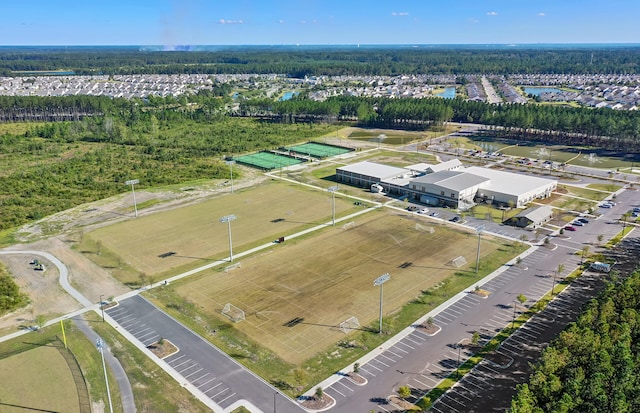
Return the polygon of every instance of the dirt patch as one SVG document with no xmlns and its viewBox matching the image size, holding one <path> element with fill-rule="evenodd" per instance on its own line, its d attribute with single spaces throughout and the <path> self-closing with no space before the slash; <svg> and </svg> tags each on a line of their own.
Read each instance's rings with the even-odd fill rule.
<svg viewBox="0 0 640 413">
<path fill-rule="evenodd" d="M 158 357 L 162 359 L 178 352 L 180 350 L 172 343 L 166 339 L 162 339 L 154 343 L 147 346 L 147 350 L 148 349 Z"/>
<path fill-rule="evenodd" d="M 349 380 L 358 385 L 365 385 L 368 381 L 362 376 L 358 373 L 351 372 L 346 375 Z"/>
<path fill-rule="evenodd" d="M 390 396 L 389 398 L 389 402 L 394 405 L 401 409 L 402 411 L 413 410 L 418 410 L 417 406 L 397 396 Z"/>
<path fill-rule="evenodd" d="M 305 397 L 301 399 L 300 403 L 305 409 L 312 410 L 320 411 L 328 409 L 334 405 L 335 405 L 336 401 L 331 397 L 326 394 L 323 394 L 322 397 L 310 396 L 312 397 Z"/>
</svg>

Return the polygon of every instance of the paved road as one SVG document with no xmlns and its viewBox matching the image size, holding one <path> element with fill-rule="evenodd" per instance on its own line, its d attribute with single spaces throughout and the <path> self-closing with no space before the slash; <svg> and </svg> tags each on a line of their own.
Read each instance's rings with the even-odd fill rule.
<svg viewBox="0 0 640 413">
<path fill-rule="evenodd" d="M 217 407 L 216 411 L 222 411 L 239 400 L 246 400 L 265 412 L 273 411 L 275 400 L 277 412 L 305 412 L 298 404 L 252 373 L 245 369 L 234 360 L 202 338 L 140 296 L 135 296 L 120 302 L 118 306 L 108 309 L 106 314 L 135 337 L 143 347 L 158 341 L 161 337 L 170 341 L 179 348 L 179 352 L 164 359 L 166 369 L 175 371 L 181 376 L 183 385 L 188 383 L 208 398 Z"/>
</svg>

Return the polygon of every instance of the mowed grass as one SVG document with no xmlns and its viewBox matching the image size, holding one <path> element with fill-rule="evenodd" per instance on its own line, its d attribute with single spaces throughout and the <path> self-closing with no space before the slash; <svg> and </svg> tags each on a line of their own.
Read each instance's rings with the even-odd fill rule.
<svg viewBox="0 0 640 413">
<path fill-rule="evenodd" d="M 228 224 L 218 222 L 221 217 L 233 214 L 237 217 L 231 223 L 234 255 L 255 246 L 271 242 L 281 236 L 285 236 L 330 221 L 332 212 L 332 195 L 325 190 L 317 190 L 279 181 L 270 181 L 264 185 L 232 194 L 223 195 L 201 203 L 131 219 L 87 233 L 85 242 L 79 248 L 100 265 L 112 268 L 114 276 L 124 283 L 135 283 L 140 273 L 150 276 L 161 274 L 165 275 L 229 257 Z M 357 210 L 352 201 L 344 199 L 338 194 L 335 201 L 336 216 Z M 172 256 L 164 258 L 158 256 L 168 252 L 176 252 Z M 122 268 L 132 268 L 134 271 L 117 271 Z"/>
<path fill-rule="evenodd" d="M 220 313 L 225 304 L 230 303 L 244 311 L 247 320 L 234 324 L 235 328 L 253 341 L 267 348 L 288 363 L 299 364 L 346 336 L 337 328 L 340 323 L 350 317 L 357 317 L 363 327 L 378 318 L 380 288 L 373 285 L 373 279 L 387 272 L 391 274 L 391 280 L 384 285 L 383 309 L 385 314 L 393 313 L 409 302 L 456 273 L 463 274 L 475 261 L 477 238 L 472 234 L 433 223 L 425 219 L 396 212 L 376 211 L 354 221 L 355 226 L 347 230 L 338 225 L 302 240 L 283 244 L 274 249 L 242 261 L 242 266 L 229 272 L 210 272 L 177 283 L 172 286 L 178 294 L 208 317 L 229 321 Z M 490 255 L 500 247 L 499 243 L 483 236 L 480 256 Z M 456 268 L 448 263 L 462 254 L 469 264 L 462 268 Z M 434 233 L 416 228 L 416 224 L 436 229 Z M 292 327 L 286 327 L 287 323 L 296 318 L 303 320 Z"/>
<path fill-rule="evenodd" d="M 72 374 L 64 358 L 54 346 L 49 345 L 39 347 L 13 355 L 0 361 L 0 377 L 2 378 L 0 388 L 0 411 L 8 413 L 31 411 L 64 412 L 79 412 L 79 400 Z"/>
</svg>

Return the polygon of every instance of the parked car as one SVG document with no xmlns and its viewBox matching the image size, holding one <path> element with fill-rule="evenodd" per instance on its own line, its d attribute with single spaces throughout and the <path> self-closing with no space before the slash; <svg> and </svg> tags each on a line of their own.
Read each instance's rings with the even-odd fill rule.
<svg viewBox="0 0 640 413">
<path fill-rule="evenodd" d="M 607 209 L 612 208 L 612 205 L 608 203 L 604 203 L 599 205 L 600 208 L 604 208 Z"/>
<path fill-rule="evenodd" d="M 428 208 L 422 208 L 417 211 L 420 214 L 427 214 L 429 210 Z"/>
<path fill-rule="evenodd" d="M 584 223 L 580 222 L 582 221 L 577 220 L 571 223 L 573 224 L 570 225 L 577 226 L 584 226 Z"/>
<path fill-rule="evenodd" d="M 459 222 L 461 218 L 459 216 L 455 216 L 448 221 L 452 222 Z"/>
<path fill-rule="evenodd" d="M 634 207 L 633 210 L 633 212 L 639 212 L 640 214 L 640 207 Z"/>
<path fill-rule="evenodd" d="M 584 224 L 588 224 L 590 222 L 587 218 L 581 217 L 576 220 Z"/>
<path fill-rule="evenodd" d="M 612 201 L 608 200 L 609 201 L 605 201 L 605 203 L 610 205 L 611 206 L 616 206 L 616 203 Z"/>
<path fill-rule="evenodd" d="M 439 213 L 435 211 L 431 213 L 430 216 L 435 217 L 436 217 L 440 214 Z"/>
<path fill-rule="evenodd" d="M 576 228 L 574 226 L 568 225 L 564 227 L 565 230 L 572 231 L 576 231 Z"/>
<path fill-rule="evenodd" d="M 409 206 L 406 209 L 411 212 L 417 212 L 419 208 L 417 206 L 413 205 Z"/>
</svg>

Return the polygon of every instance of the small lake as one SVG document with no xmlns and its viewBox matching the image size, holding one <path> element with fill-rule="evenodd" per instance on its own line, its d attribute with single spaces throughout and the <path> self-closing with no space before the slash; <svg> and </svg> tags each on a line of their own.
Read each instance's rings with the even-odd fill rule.
<svg viewBox="0 0 640 413">
<path fill-rule="evenodd" d="M 284 95 L 278 100 L 283 101 L 289 100 L 294 96 L 296 96 L 300 93 L 298 92 L 294 92 L 288 91 L 290 92 L 285 92 Z"/>
<path fill-rule="evenodd" d="M 554 93 L 558 93 L 562 92 L 560 89 L 547 87 L 525 87 L 524 90 L 525 94 L 530 94 L 536 96 L 538 96 L 542 94 L 547 92 Z"/>
<path fill-rule="evenodd" d="M 441 97 L 448 99 L 452 99 L 455 98 L 456 94 L 456 88 L 454 87 L 446 87 L 444 92 L 442 92 L 435 95 Z"/>
</svg>

